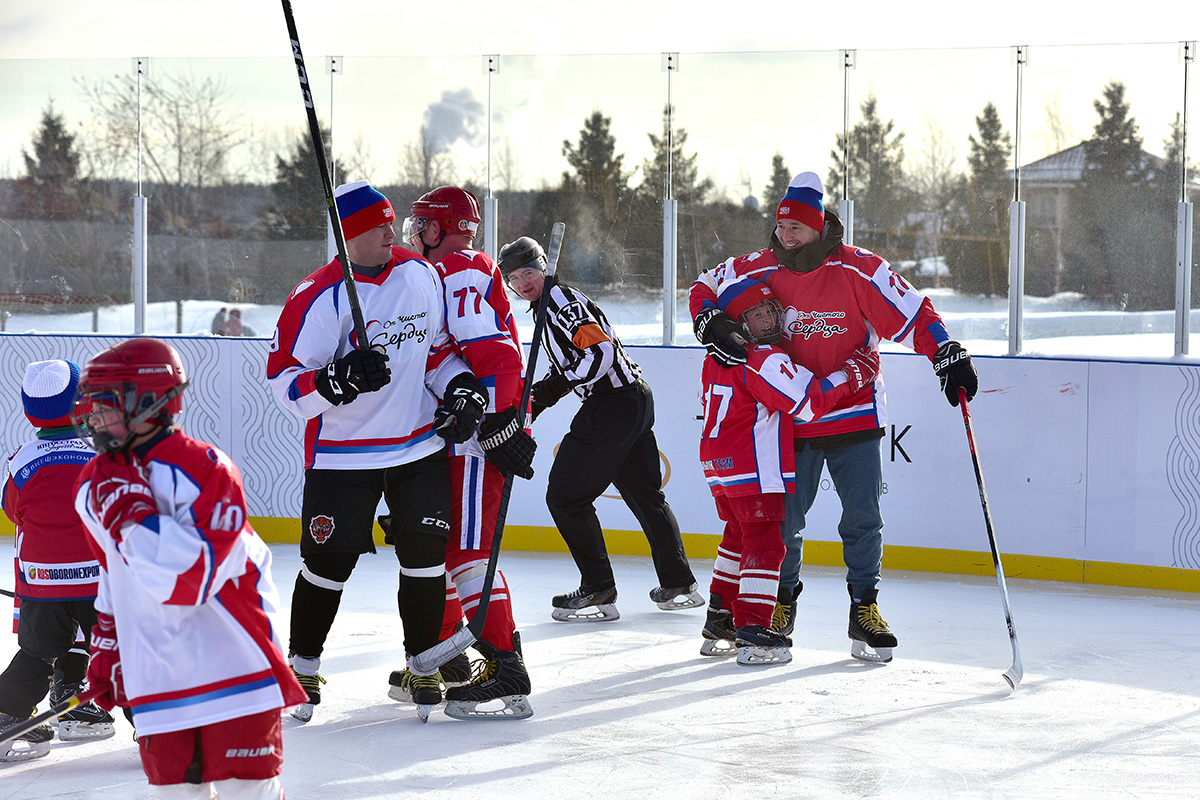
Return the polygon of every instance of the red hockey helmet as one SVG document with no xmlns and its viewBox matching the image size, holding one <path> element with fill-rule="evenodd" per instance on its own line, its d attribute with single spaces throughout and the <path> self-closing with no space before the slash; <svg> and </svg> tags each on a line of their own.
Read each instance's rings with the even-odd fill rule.
<svg viewBox="0 0 1200 800">
<path fill-rule="evenodd" d="M 441 186 L 425 194 L 413 203 L 410 218 L 406 220 L 403 234 L 405 241 L 411 243 L 413 238 L 421 233 L 429 220 L 439 220 L 444 235 L 452 233 L 474 236 L 482 219 L 478 200 L 473 193 L 455 186 Z"/>
<path fill-rule="evenodd" d="M 182 409 L 181 394 L 189 383 L 180 356 L 172 346 L 157 338 L 139 337 L 123 341 L 99 353 L 87 362 L 82 373 L 71 420 L 80 434 L 92 437 L 93 447 L 100 452 L 122 452 L 130 446 L 140 425 L 150 419 L 167 426 Z"/>
</svg>

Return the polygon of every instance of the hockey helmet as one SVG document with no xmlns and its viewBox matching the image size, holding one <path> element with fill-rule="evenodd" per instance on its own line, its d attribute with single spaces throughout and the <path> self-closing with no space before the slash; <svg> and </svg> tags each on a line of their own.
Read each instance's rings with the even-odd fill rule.
<svg viewBox="0 0 1200 800">
<path fill-rule="evenodd" d="M 718 307 L 731 317 L 741 323 L 749 339 L 757 344 L 775 344 L 783 335 L 783 310 L 770 288 L 766 284 L 748 277 L 742 277 L 721 286 L 718 296 Z"/>
<path fill-rule="evenodd" d="M 119 453 L 128 449 L 134 440 L 136 431 L 145 421 L 154 421 L 164 426 L 172 424 L 174 415 L 182 410 L 181 394 L 189 383 L 179 354 L 171 345 L 157 338 L 138 337 L 123 341 L 104 350 L 88 361 L 83 369 L 71 418 L 79 434 L 92 437 L 93 447 L 99 452 Z"/>
<path fill-rule="evenodd" d="M 516 240 L 501 247 L 498 256 L 498 265 L 506 280 L 514 271 L 526 267 L 538 269 L 544 272 L 547 266 L 547 257 L 542 247 L 533 237 L 523 236 Z"/>
<path fill-rule="evenodd" d="M 405 220 L 403 232 L 404 241 L 410 243 L 422 232 L 430 220 L 438 220 L 441 224 L 442 236 L 452 233 L 474 236 L 482 219 L 478 199 L 472 192 L 454 186 L 441 186 L 426 193 L 413 203 L 410 216 Z"/>
</svg>

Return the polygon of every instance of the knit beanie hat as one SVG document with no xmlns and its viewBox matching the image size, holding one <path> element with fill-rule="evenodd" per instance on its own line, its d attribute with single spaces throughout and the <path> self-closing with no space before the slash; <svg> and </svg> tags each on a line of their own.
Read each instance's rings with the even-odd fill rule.
<svg viewBox="0 0 1200 800">
<path fill-rule="evenodd" d="M 342 185 L 335 190 L 334 195 L 345 240 L 352 239 L 376 227 L 395 220 L 395 212 L 389 200 L 365 180 Z"/>
<path fill-rule="evenodd" d="M 49 360 L 28 364 L 22 386 L 22 400 L 25 414 L 33 425 L 38 428 L 61 427 L 71 425 L 70 415 L 80 377 L 80 368 L 76 363 L 66 360 Z"/>
<path fill-rule="evenodd" d="M 777 220 L 786 219 L 794 220 L 820 233 L 824 231 L 824 218 L 823 187 L 820 179 L 814 172 L 803 172 L 794 177 L 777 209 Z"/>
</svg>

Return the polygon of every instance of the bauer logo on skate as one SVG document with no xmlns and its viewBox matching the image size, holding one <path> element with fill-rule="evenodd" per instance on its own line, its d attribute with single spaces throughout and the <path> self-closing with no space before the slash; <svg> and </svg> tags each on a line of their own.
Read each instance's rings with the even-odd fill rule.
<svg viewBox="0 0 1200 800">
<path fill-rule="evenodd" d="M 324 515 L 317 515 L 312 518 L 309 529 L 311 535 L 314 541 L 318 544 L 324 544 L 329 538 L 334 530 L 335 525 L 332 517 Z"/>
</svg>

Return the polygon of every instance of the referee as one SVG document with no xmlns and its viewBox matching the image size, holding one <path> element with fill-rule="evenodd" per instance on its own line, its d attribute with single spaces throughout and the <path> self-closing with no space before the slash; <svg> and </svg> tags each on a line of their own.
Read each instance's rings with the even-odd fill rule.
<svg viewBox="0 0 1200 800">
<path fill-rule="evenodd" d="M 658 447 L 653 431 L 654 407 L 651 389 L 640 377 L 641 369 L 628 355 L 600 307 L 582 292 L 545 276 L 546 256 L 541 246 L 531 237 L 522 237 L 500 249 L 499 266 L 510 288 L 537 310 L 539 301 L 548 303 L 543 343 L 551 364 L 547 376 L 532 386 L 533 418 L 572 391 L 583 401 L 556 455 L 548 479 L 547 506 L 582 575 L 579 589 L 553 598 L 552 618 L 562 621 L 597 621 L 619 619 L 615 580 L 594 503 L 609 485 L 614 485 L 639 522 L 647 538 L 660 585 L 649 593 L 652 600 L 664 611 L 703 605 L 685 554 L 678 523 L 662 491 L 662 478 Z"/>
</svg>

